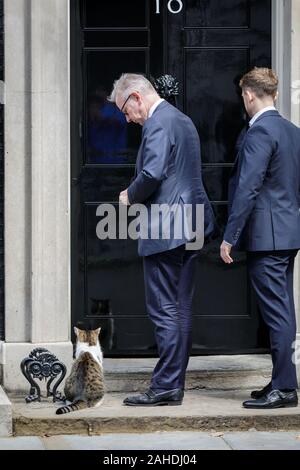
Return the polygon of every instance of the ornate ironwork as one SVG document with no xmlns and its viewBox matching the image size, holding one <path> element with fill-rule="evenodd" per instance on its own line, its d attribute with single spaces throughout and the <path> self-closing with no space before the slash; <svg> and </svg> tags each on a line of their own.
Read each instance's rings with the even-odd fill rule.
<svg viewBox="0 0 300 470">
<path fill-rule="evenodd" d="M 163 98 L 167 100 L 178 95 L 179 95 L 179 83 L 176 78 L 170 75 L 166 74 L 154 80 L 153 84 L 158 94 Z"/>
<path fill-rule="evenodd" d="M 22 373 L 30 383 L 30 390 L 29 395 L 24 398 L 27 403 L 34 401 L 41 401 L 41 391 L 39 386 L 36 381 L 37 379 L 41 381 L 44 380 L 47 382 L 47 397 L 52 396 L 54 402 L 57 400 L 65 400 L 65 397 L 61 393 L 56 390 L 66 375 L 66 367 L 62 362 L 57 359 L 57 357 L 45 348 L 35 348 L 29 355 L 29 356 L 23 359 L 20 365 Z M 53 389 L 50 388 L 53 383 Z"/>
</svg>

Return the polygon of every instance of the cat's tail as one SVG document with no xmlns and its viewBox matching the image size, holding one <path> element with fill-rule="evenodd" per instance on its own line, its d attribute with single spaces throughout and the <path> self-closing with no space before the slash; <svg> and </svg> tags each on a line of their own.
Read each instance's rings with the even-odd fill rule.
<svg viewBox="0 0 300 470">
<path fill-rule="evenodd" d="M 86 401 L 82 400 L 78 400 L 76 401 L 75 401 L 69 405 L 68 405 L 61 407 L 56 410 L 56 414 L 64 414 L 69 413 L 73 411 L 77 411 L 88 407 L 88 405 Z"/>
</svg>

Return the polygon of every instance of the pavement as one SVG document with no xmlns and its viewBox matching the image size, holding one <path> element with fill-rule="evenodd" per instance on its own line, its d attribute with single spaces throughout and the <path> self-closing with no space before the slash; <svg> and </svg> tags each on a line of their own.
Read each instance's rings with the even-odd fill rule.
<svg viewBox="0 0 300 470">
<path fill-rule="evenodd" d="M 247 432 L 227 432 L 223 433 L 212 430 L 208 432 L 174 432 L 136 433 L 131 434 L 117 433 L 98 436 L 60 435 L 49 437 L 44 436 L 40 437 L 32 436 L 20 437 L 0 438 L 0 450 L 57 450 L 86 450 L 95 451 L 122 450 L 126 451 L 143 450 L 172 450 L 175 452 L 182 450 L 211 450 L 215 451 L 234 450 L 300 450 L 300 431 L 288 432 L 258 432 L 253 429 Z"/>
</svg>

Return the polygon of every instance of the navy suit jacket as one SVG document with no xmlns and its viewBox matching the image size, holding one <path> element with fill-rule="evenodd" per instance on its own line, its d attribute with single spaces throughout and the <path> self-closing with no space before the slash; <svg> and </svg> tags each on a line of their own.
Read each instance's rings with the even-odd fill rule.
<svg viewBox="0 0 300 470">
<path fill-rule="evenodd" d="M 300 129 L 284 118 L 275 109 L 261 114 L 239 142 L 239 150 L 229 183 L 229 201 L 230 213 L 224 236 L 225 240 L 240 249 L 244 249 L 248 251 L 266 251 L 296 249 L 300 249 Z"/>
<path fill-rule="evenodd" d="M 191 204 L 193 209 L 196 204 L 204 204 L 204 215 L 205 237 L 214 231 L 214 217 L 212 209 L 202 183 L 200 144 L 198 133 L 190 118 L 164 100 L 157 107 L 151 117 L 147 119 L 143 127 L 142 140 L 137 156 L 136 167 L 136 177 L 127 190 L 130 204 L 143 203 L 150 215 L 151 204 L 166 204 L 170 205 L 177 204 L 181 207 L 184 203 Z M 182 238 L 158 239 L 139 239 L 139 255 L 146 256 L 175 248 L 189 241 L 184 232 Z M 149 233 L 151 223 L 149 217 Z"/>
</svg>

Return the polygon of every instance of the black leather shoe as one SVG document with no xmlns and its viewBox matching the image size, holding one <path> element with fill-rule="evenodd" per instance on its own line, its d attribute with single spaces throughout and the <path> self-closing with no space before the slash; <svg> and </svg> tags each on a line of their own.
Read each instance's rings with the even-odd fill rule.
<svg viewBox="0 0 300 470">
<path fill-rule="evenodd" d="M 145 392 L 145 393 L 138 395 L 128 397 L 122 402 L 126 405 L 131 406 L 156 406 L 169 405 L 173 406 L 182 404 L 184 394 L 183 390 L 179 389 L 175 389 L 163 392 L 158 393 L 150 389 Z"/>
<path fill-rule="evenodd" d="M 283 392 L 279 390 L 272 390 L 261 398 L 254 400 L 248 400 L 243 403 L 244 408 L 255 409 L 269 409 L 287 407 L 296 407 L 298 404 L 298 399 L 296 390 L 289 392 Z"/>
<path fill-rule="evenodd" d="M 269 393 L 272 389 L 272 381 L 265 386 L 265 387 L 260 390 L 256 390 L 251 392 L 251 398 L 256 399 L 258 399 L 262 397 L 267 393 Z"/>
</svg>

